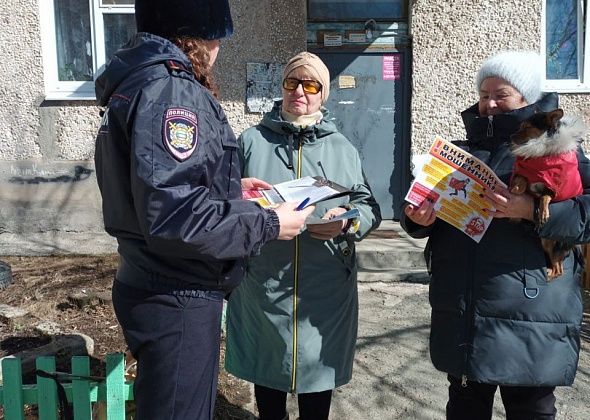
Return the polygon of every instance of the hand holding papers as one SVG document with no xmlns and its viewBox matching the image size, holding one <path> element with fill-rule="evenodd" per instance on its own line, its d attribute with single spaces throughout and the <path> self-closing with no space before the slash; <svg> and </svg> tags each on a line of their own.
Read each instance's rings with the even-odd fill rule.
<svg viewBox="0 0 590 420">
<path fill-rule="evenodd" d="M 306 225 L 332 223 L 332 222 L 345 220 L 357 218 L 360 216 L 359 210 L 357 208 L 353 208 L 337 216 L 333 217 L 329 219 L 324 219 L 312 216 L 308 217 L 306 221 Z"/>
<path fill-rule="evenodd" d="M 405 200 L 418 207 L 425 199 L 433 202 L 436 216 L 462 231 L 478 243 L 482 238 L 493 218 L 486 210 L 490 208 L 490 204 L 482 197 L 484 188 L 493 191 L 499 186 L 507 187 L 487 165 L 464 150 L 441 138 L 437 137 L 429 151 L 429 158 L 412 184 Z"/>
<path fill-rule="evenodd" d="M 310 216 L 307 218 L 306 223 L 307 229 L 311 237 L 320 240 L 329 240 L 346 233 L 350 227 L 354 225 L 358 227 L 358 218 L 355 223 L 352 219 L 359 217 L 360 214 L 358 208 L 353 208 L 348 211 L 342 207 L 333 207 L 324 214 L 321 219 L 316 217 Z"/>
</svg>

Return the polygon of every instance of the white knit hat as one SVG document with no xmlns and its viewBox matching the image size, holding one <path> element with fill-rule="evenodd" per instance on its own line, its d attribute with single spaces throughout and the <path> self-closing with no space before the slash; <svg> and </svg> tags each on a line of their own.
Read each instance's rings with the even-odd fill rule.
<svg viewBox="0 0 590 420">
<path fill-rule="evenodd" d="M 533 104 L 541 97 L 542 66 L 543 64 L 540 57 L 537 53 L 530 51 L 505 51 L 488 58 L 483 64 L 478 73 L 476 79 L 476 88 L 479 93 L 482 82 L 487 78 L 492 77 L 497 77 L 506 81 L 521 93 L 528 104 Z"/>
</svg>

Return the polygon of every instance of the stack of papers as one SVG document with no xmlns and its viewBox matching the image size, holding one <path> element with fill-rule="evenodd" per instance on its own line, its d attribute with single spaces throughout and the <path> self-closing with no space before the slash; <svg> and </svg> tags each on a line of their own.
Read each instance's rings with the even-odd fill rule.
<svg viewBox="0 0 590 420">
<path fill-rule="evenodd" d="M 275 184 L 271 190 L 246 190 L 242 191 L 244 199 L 255 201 L 265 208 L 274 207 L 284 202 L 292 202 L 301 203 L 308 200 L 304 207 L 328 199 L 342 196 L 350 194 L 350 190 L 340 185 L 319 176 L 313 177 L 308 176 L 293 180 L 277 184 Z"/>
<path fill-rule="evenodd" d="M 313 216 L 309 216 L 306 220 L 306 225 L 331 223 L 337 221 L 352 219 L 357 218 L 360 216 L 359 210 L 357 208 L 353 208 L 338 216 L 336 216 L 330 219 L 323 219 Z"/>
<path fill-rule="evenodd" d="M 464 150 L 437 136 L 429 151 L 429 157 L 411 185 L 405 200 L 418 207 L 425 199 L 432 202 L 438 218 L 445 221 L 463 232 L 479 244 L 493 218 L 487 210 L 494 210 L 489 202 L 482 198 L 484 189 L 494 191 L 498 186 L 507 187 L 486 164 Z"/>
</svg>

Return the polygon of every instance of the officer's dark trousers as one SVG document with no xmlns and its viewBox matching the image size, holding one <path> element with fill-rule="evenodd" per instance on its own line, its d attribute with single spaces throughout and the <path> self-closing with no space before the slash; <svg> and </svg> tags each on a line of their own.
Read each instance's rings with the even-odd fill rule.
<svg viewBox="0 0 590 420">
<path fill-rule="evenodd" d="M 468 381 L 466 387 L 462 387 L 461 379 L 448 375 L 449 384 L 449 400 L 446 408 L 447 420 L 488 420 L 492 418 L 492 410 L 495 392 L 498 386 L 479 383 Z M 554 392 L 555 387 L 543 387 L 499 386 L 502 400 L 506 411 L 506 420 L 554 420 L 556 415 L 555 400 Z"/>
<path fill-rule="evenodd" d="M 166 294 L 157 294 L 137 289 L 115 280 L 113 287 L 113 305 L 128 345 L 137 362 L 137 376 L 134 387 L 136 406 L 136 418 L 140 420 L 185 420 L 210 420 L 213 416 L 217 384 L 221 319 L 223 296 L 220 292 L 189 291 Z"/>
</svg>

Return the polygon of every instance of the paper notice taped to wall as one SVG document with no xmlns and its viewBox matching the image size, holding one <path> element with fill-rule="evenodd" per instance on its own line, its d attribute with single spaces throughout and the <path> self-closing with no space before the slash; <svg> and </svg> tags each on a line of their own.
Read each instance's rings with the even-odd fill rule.
<svg viewBox="0 0 590 420">
<path fill-rule="evenodd" d="M 340 75 L 338 78 L 338 87 L 341 89 L 347 89 L 356 88 L 356 81 L 354 76 L 346 75 Z"/>
</svg>

